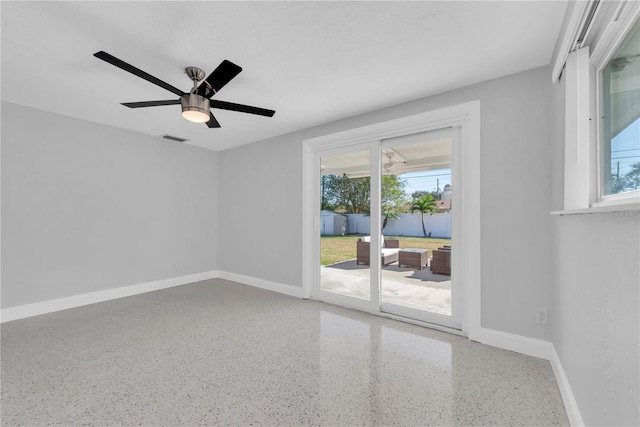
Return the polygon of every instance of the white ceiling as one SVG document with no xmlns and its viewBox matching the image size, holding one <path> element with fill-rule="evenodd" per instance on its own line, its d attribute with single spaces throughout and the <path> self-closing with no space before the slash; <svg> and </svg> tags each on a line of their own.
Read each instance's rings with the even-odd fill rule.
<svg viewBox="0 0 640 427">
<path fill-rule="evenodd" d="M 374 2 L 96 2 L 1 2 L 1 100 L 157 136 L 168 134 L 187 138 L 191 144 L 216 150 L 225 149 L 415 99 L 549 63 L 566 7 L 566 1 Z M 219 92 L 214 98 L 276 110 L 273 118 L 219 110 L 213 111 L 223 128 L 211 129 L 182 119 L 178 105 L 133 110 L 119 105 L 123 102 L 170 99 L 176 95 L 91 56 L 101 49 L 185 91 L 192 85 L 183 70 L 187 65 L 203 68 L 207 75 L 225 58 L 243 67 L 243 72 Z"/>
</svg>

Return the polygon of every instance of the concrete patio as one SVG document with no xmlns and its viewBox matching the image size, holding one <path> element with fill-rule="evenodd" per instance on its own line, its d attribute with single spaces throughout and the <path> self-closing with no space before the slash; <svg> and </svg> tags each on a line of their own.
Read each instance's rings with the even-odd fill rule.
<svg viewBox="0 0 640 427">
<path fill-rule="evenodd" d="M 451 315 L 451 276 L 433 274 L 428 267 L 419 270 L 397 266 L 397 261 L 382 268 L 382 301 L 388 303 L 449 316 Z M 356 265 L 355 258 L 331 265 L 321 267 L 321 290 L 362 299 L 369 299 L 370 286 L 368 265 Z"/>
</svg>

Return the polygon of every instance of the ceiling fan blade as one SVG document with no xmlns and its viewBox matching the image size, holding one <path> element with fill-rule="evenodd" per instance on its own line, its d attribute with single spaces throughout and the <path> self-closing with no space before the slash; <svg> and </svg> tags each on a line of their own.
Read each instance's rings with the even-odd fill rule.
<svg viewBox="0 0 640 427">
<path fill-rule="evenodd" d="M 275 111 L 257 107 L 250 106 L 239 104 L 216 100 L 210 100 L 210 107 L 213 108 L 221 109 L 240 112 L 259 115 L 271 117 L 275 114 Z"/>
<path fill-rule="evenodd" d="M 215 118 L 211 112 L 210 113 L 210 118 L 208 122 L 206 122 L 206 125 L 210 128 L 220 128 L 221 126 L 217 120 Z"/>
<path fill-rule="evenodd" d="M 135 108 L 150 107 L 157 106 L 176 105 L 181 104 L 181 99 L 175 100 L 166 100 L 152 101 L 136 102 L 122 103 L 120 104 L 130 108 Z"/>
<path fill-rule="evenodd" d="M 179 89 L 147 73 L 115 57 L 103 51 L 99 51 L 93 55 L 100 59 L 126 71 L 157 85 L 181 97 L 184 93 Z"/>
<path fill-rule="evenodd" d="M 200 85 L 197 92 L 200 95 L 210 98 L 242 71 L 241 67 L 227 60 L 223 60 L 219 65 Z M 209 86 L 213 91 L 209 90 Z"/>
</svg>

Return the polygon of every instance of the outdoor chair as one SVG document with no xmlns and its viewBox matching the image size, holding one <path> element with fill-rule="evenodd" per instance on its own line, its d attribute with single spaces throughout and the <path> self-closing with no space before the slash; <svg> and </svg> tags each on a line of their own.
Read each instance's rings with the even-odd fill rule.
<svg viewBox="0 0 640 427">
<path fill-rule="evenodd" d="M 451 275 L 451 246 L 444 246 L 432 251 L 432 259 L 430 265 L 431 272 L 435 274 Z"/>
<path fill-rule="evenodd" d="M 384 236 L 381 236 L 381 265 L 386 265 L 398 260 L 398 253 L 400 250 L 400 241 L 397 239 L 384 239 Z M 361 237 L 357 242 L 357 252 L 356 265 L 363 264 L 370 265 L 370 236 Z"/>
</svg>

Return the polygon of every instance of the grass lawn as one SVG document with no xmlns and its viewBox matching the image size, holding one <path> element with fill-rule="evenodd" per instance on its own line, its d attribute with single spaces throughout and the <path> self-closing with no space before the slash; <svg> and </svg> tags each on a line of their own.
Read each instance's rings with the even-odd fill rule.
<svg viewBox="0 0 640 427">
<path fill-rule="evenodd" d="M 321 265 L 330 265 L 342 261 L 356 258 L 356 242 L 360 236 L 356 235 L 350 235 L 346 236 L 321 236 Z M 451 245 L 451 239 L 413 237 L 385 236 L 385 239 L 400 239 L 400 248 L 416 248 L 433 250 L 444 245 Z"/>
</svg>

